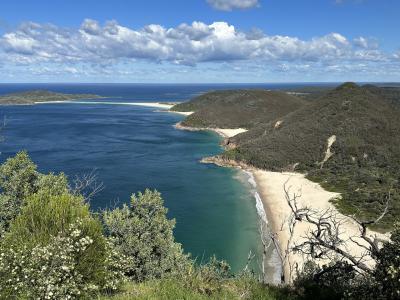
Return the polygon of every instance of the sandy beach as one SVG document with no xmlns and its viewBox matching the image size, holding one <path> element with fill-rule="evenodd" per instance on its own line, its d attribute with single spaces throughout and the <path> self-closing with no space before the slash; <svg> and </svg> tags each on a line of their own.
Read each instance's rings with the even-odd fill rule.
<svg viewBox="0 0 400 300">
<path fill-rule="evenodd" d="M 187 116 L 193 113 L 194 112 L 178 112 L 169 110 L 176 104 L 163 103 L 157 102 L 120 102 L 98 101 L 88 101 L 72 100 L 68 100 L 66 101 L 54 101 L 38 102 L 34 102 L 34 104 L 60 104 L 64 103 L 85 104 L 98 104 L 119 105 L 127 105 L 140 106 L 156 108 L 160 109 L 167 112 L 175 113 Z"/>
<path fill-rule="evenodd" d="M 237 167 L 247 172 L 251 173 L 254 178 L 258 195 L 261 200 L 263 207 L 258 209 L 263 209 L 261 215 L 266 215 L 268 232 L 262 234 L 274 235 L 274 243 L 280 255 L 282 264 L 282 271 L 286 282 L 289 283 L 295 278 L 296 270 L 301 270 L 305 262 L 311 258 L 299 253 L 294 253 L 288 250 L 295 246 L 305 241 L 307 236 L 313 228 L 313 225 L 305 221 L 298 221 L 292 233 L 288 221 L 292 216 L 292 211 L 287 201 L 284 188 L 285 182 L 291 196 L 294 192 L 302 196 L 297 200 L 298 208 L 309 208 L 318 214 L 328 210 L 335 216 L 335 220 L 341 222 L 341 230 L 339 237 L 346 242 L 339 246 L 342 250 L 358 258 L 362 258 L 362 262 L 367 265 L 371 265 L 375 262 L 368 256 L 365 256 L 365 250 L 363 246 L 368 247 L 367 243 L 359 237 L 360 233 L 360 228 L 356 222 L 349 217 L 339 213 L 331 201 L 340 196 L 340 194 L 327 191 L 318 184 L 307 179 L 304 174 L 284 172 L 272 172 L 251 167 L 235 162 L 227 162 L 212 158 L 206 158 L 201 161 L 207 163 L 214 163 L 221 166 Z M 174 126 L 178 129 L 195 131 L 202 130 L 212 130 L 226 139 L 248 130 L 241 128 L 231 129 L 209 128 L 195 128 L 183 126 L 180 122 Z M 390 235 L 367 230 L 367 236 L 372 237 L 377 237 L 382 240 L 387 240 Z M 319 260 L 314 262 L 320 265 L 328 263 L 328 261 Z M 153 104 L 157 107 L 169 109 L 167 105 L 157 104 Z M 146 102 L 142 104 L 148 106 Z"/>
<path fill-rule="evenodd" d="M 156 108 L 163 109 L 168 112 L 179 114 L 187 116 L 193 113 L 194 112 L 185 112 L 173 111 L 169 110 L 176 104 L 163 103 L 157 102 L 144 102 L 138 103 L 134 102 L 136 103 L 129 103 L 132 105 L 143 106 L 148 107 L 152 107 Z"/>
<path fill-rule="evenodd" d="M 285 182 L 291 195 L 295 193 L 302 195 L 297 201 L 299 208 L 309 208 L 316 212 L 324 213 L 328 210 L 335 216 L 335 220 L 341 222 L 341 232 L 339 236 L 342 240 L 346 241 L 340 248 L 356 257 L 363 257 L 362 261 L 365 264 L 371 266 L 375 262 L 368 256 L 364 257 L 365 250 L 362 246 L 368 247 L 367 243 L 359 237 L 360 233 L 360 228 L 356 222 L 351 218 L 340 213 L 330 201 L 340 196 L 340 194 L 327 191 L 318 184 L 307 179 L 304 174 L 285 172 L 272 172 L 251 167 L 234 161 L 230 162 L 222 161 L 220 159 L 206 158 L 201 161 L 207 163 L 213 163 L 221 166 L 236 167 L 252 174 L 255 182 L 258 195 L 262 202 L 264 213 L 267 218 L 267 227 L 269 232 L 263 232 L 268 235 L 273 234 L 275 237 L 275 245 L 279 253 L 282 260 L 282 268 L 285 280 L 288 283 L 294 279 L 296 274 L 296 268 L 300 271 L 304 263 L 311 258 L 298 253 L 294 253 L 286 250 L 306 240 L 307 234 L 313 229 L 313 225 L 305 221 L 298 222 L 291 237 L 288 221 L 292 214 L 291 209 L 287 202 L 284 189 Z M 213 130 L 225 138 L 230 137 L 245 131 L 244 129 L 229 129 L 223 130 L 219 129 L 201 128 L 200 129 L 184 127 L 178 123 L 176 127 L 180 129 L 193 130 Z M 369 230 L 366 235 L 373 238 L 377 237 L 381 240 L 389 240 L 389 234 L 384 234 Z M 319 260 L 314 262 L 320 265 L 328 263 L 328 261 Z M 353 241 L 349 240 L 351 236 Z"/>
<path fill-rule="evenodd" d="M 330 200 L 341 195 L 324 190 L 319 184 L 306 179 L 303 174 L 295 173 L 287 173 L 271 172 L 258 169 L 251 169 L 257 185 L 258 192 L 262 200 L 269 224 L 269 229 L 275 234 L 281 256 L 285 257 L 285 250 L 288 249 L 288 244 L 290 235 L 289 228 L 287 221 L 291 214 L 291 210 L 285 197 L 284 186 L 287 181 L 286 187 L 290 187 L 290 194 L 295 193 L 302 194 L 298 201 L 299 207 L 307 207 L 317 211 L 323 212 L 329 209 L 337 213 L 336 219 L 343 222 L 340 237 L 348 242 L 341 246 L 341 249 L 355 256 L 360 257 L 364 254 L 365 250 L 354 242 L 350 241 L 350 237 L 355 237 L 354 240 L 361 245 L 367 246 L 366 242 L 356 236 L 360 234 L 359 228 L 355 221 L 348 217 L 338 213 Z M 285 278 L 287 282 L 291 281 L 295 274 L 291 273 L 290 266 L 298 266 L 300 270 L 306 258 L 300 254 L 290 253 L 286 258 L 287 261 L 283 263 Z M 313 228 L 311 224 L 304 221 L 298 223 L 294 230 L 292 239 L 289 245 L 291 247 L 304 241 L 307 234 Z M 377 236 L 382 239 L 388 239 L 388 236 L 383 234 L 372 231 L 368 231 L 367 236 Z M 363 262 L 369 266 L 374 262 L 367 256 Z M 326 261 L 314 261 L 323 265 Z"/>
<path fill-rule="evenodd" d="M 207 130 L 215 132 L 222 136 L 224 138 L 229 138 L 241 133 L 245 132 L 248 130 L 241 128 L 231 129 L 213 128 L 209 127 L 205 128 L 190 127 L 182 125 L 181 122 L 178 123 L 173 126 L 177 129 L 192 131 L 200 131 Z"/>
<path fill-rule="evenodd" d="M 173 111 L 169 110 L 175 105 L 179 103 L 172 104 L 168 103 L 154 102 L 128 102 L 126 103 L 117 103 L 120 104 L 124 104 L 129 105 L 140 106 L 156 108 L 160 109 L 163 111 L 180 114 L 183 115 L 187 116 L 193 113 L 194 112 L 183 112 Z"/>
</svg>

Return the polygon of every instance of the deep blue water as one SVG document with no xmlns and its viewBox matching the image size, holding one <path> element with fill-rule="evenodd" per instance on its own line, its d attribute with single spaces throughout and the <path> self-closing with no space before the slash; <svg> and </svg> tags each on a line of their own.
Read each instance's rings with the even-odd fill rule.
<svg viewBox="0 0 400 300">
<path fill-rule="evenodd" d="M 124 105 L 88 104 L 45 104 L 26 106 L 0 106 L 0 115 L 8 120 L 3 134 L 5 141 L 0 145 L 1 161 L 25 148 L 42 172 L 65 172 L 70 178 L 95 170 L 106 188 L 89 203 L 94 210 L 114 206 L 129 201 L 131 194 L 149 188 L 160 190 L 170 215 L 177 220 L 175 235 L 178 241 L 182 243 L 185 250 L 201 261 L 214 254 L 219 258 L 227 260 L 235 272 L 244 267 L 249 251 L 256 254 L 255 264 L 260 264 L 261 250 L 255 201 L 245 175 L 236 170 L 199 163 L 200 158 L 221 152 L 219 136 L 209 132 L 192 132 L 177 130 L 172 126 L 183 119 L 180 115 L 156 111 L 152 108 Z M 93 93 L 107 97 L 106 102 L 182 101 L 200 93 L 213 89 L 234 88 L 247 86 L 199 85 L 80 85 L 38 85 L 15 84 L 0 86 L 0 94 L 24 90 L 45 89 L 68 93 Z M 251 86 L 256 87 L 276 88 L 280 86 Z"/>
</svg>

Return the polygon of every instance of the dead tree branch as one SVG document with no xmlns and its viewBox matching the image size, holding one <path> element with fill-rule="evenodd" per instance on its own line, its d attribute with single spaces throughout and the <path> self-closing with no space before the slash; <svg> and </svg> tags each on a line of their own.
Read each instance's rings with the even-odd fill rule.
<svg viewBox="0 0 400 300">
<path fill-rule="evenodd" d="M 86 201 L 90 201 L 93 197 L 104 189 L 104 185 L 103 183 L 98 181 L 97 177 L 98 177 L 95 169 L 94 169 L 88 173 L 84 174 L 80 176 L 75 176 L 73 180 L 70 188 L 73 194 L 80 195 L 84 197 Z"/>
<path fill-rule="evenodd" d="M 345 261 L 355 269 L 369 273 L 373 272 L 373 267 L 368 262 L 376 259 L 379 251 L 379 246 L 382 241 L 377 238 L 373 238 L 367 235 L 367 226 L 378 223 L 388 213 L 390 198 L 390 193 L 384 210 L 376 219 L 367 221 L 360 221 L 354 216 L 349 216 L 359 227 L 360 234 L 345 238 L 343 225 L 349 217 L 338 214 L 335 209 L 329 208 L 323 211 L 320 211 L 306 207 L 301 207 L 298 203 L 302 193 L 290 193 L 291 186 L 288 187 L 289 178 L 284 185 L 284 190 L 286 201 L 290 208 L 291 212 L 291 216 L 288 220 L 288 231 L 290 235 L 286 250 L 284 259 L 290 264 L 288 257 L 289 253 L 301 253 L 312 259 L 318 259 L 331 261 L 334 260 Z M 307 222 L 310 226 L 309 231 L 301 242 L 293 242 L 293 233 L 297 225 L 302 222 Z M 363 250 L 357 255 L 347 250 L 348 243 L 352 243 Z"/>
</svg>

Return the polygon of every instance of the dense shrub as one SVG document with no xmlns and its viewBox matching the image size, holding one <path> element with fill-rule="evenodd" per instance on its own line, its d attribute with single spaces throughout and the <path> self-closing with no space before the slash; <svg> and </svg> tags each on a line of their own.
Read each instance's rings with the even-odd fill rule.
<svg viewBox="0 0 400 300">
<path fill-rule="evenodd" d="M 221 292 L 224 281 L 225 281 L 232 277 L 229 272 L 230 268 L 229 264 L 224 261 L 217 260 L 215 257 L 212 257 L 208 263 L 198 266 L 192 265 L 188 272 L 181 276 L 181 280 L 185 285 L 186 287 L 197 291 L 202 294 L 209 295 L 215 294 Z"/>
<path fill-rule="evenodd" d="M 165 278 L 154 280 L 150 280 L 140 283 L 128 282 L 120 293 L 111 297 L 107 297 L 99 298 L 104 300 L 108 299 L 121 300 L 141 299 L 145 300 L 154 299 L 163 299 L 212 300 L 220 300 L 224 299 L 229 300 L 279 300 L 286 300 L 295 299 L 292 295 L 290 288 L 280 286 L 266 285 L 259 282 L 256 277 L 249 273 L 245 272 L 237 276 L 229 275 L 227 263 L 211 259 L 208 263 L 202 266 L 194 266 L 189 273 L 181 276 L 166 276 Z"/>
<path fill-rule="evenodd" d="M 113 261 L 114 255 L 108 246 L 102 232 L 101 222 L 92 216 L 87 205 L 83 201 L 82 197 L 72 195 L 67 193 L 56 195 L 48 189 L 44 189 L 26 198 L 26 205 L 22 208 L 21 213 L 11 224 L 10 231 L 6 233 L 1 243 L 0 283 L 3 288 L 1 293 L 3 298 L 14 296 L 45 299 L 56 299 L 89 295 L 104 289 L 117 288 L 116 284 L 121 275 L 118 271 L 118 264 Z"/>
<path fill-rule="evenodd" d="M 326 266 L 320 267 L 309 261 L 303 270 L 299 273 L 294 285 L 295 292 L 298 299 L 361 299 L 369 300 L 384 299 L 391 300 L 400 299 L 400 227 L 398 223 L 391 235 L 391 240 L 384 243 L 384 245 L 378 253 L 377 263 L 372 273 L 358 271 L 346 262 L 332 262 Z"/>
<path fill-rule="evenodd" d="M 8 228 L 10 223 L 18 214 L 25 198 L 29 195 L 37 191 L 37 186 L 36 186 L 39 175 L 36 165 L 31 160 L 26 152 L 20 152 L 14 157 L 7 159 L 7 161 L 0 166 L 0 192 L 1 190 L 0 199 L 0 238 Z"/>
<path fill-rule="evenodd" d="M 305 264 L 302 271 L 298 275 L 294 283 L 294 288 L 299 299 L 314 299 L 328 300 L 343 299 L 347 297 L 352 283 L 355 283 L 355 278 L 356 274 L 353 268 L 345 262 L 333 262 L 328 265 L 325 265 L 321 267 L 310 261 Z"/>
<path fill-rule="evenodd" d="M 379 293 L 387 299 L 400 299 L 400 224 L 396 223 L 395 229 L 392 233 L 391 238 L 391 242 L 386 242 L 383 247 L 379 254 L 378 259 L 378 263 L 376 267 L 375 276 L 376 281 L 379 283 Z"/>
<path fill-rule="evenodd" d="M 0 187 L 3 194 L 12 197 L 16 199 L 22 199 L 31 194 L 36 190 L 35 183 L 37 179 L 39 174 L 36 169 L 37 169 L 36 165 L 31 161 L 28 154 L 24 151 L 18 153 L 15 157 L 9 158 L 5 163 L 0 166 Z"/>
<path fill-rule="evenodd" d="M 168 210 L 163 206 L 163 201 L 159 193 L 155 191 L 146 190 L 144 193 L 140 193 L 132 196 L 130 205 L 125 205 L 121 208 L 104 212 L 104 221 L 107 233 L 115 248 L 127 257 L 126 263 L 127 267 L 126 275 L 136 281 L 142 281 L 162 277 L 166 274 L 179 272 L 188 267 L 188 260 L 182 251 L 181 245 L 174 241 L 173 231 L 175 220 L 168 220 L 166 216 Z"/>
</svg>

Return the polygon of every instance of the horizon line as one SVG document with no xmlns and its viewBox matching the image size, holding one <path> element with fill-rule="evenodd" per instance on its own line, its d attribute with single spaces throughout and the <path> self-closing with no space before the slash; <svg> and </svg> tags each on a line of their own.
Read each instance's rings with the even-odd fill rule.
<svg viewBox="0 0 400 300">
<path fill-rule="evenodd" d="M 255 85 L 278 84 L 339 84 L 347 82 L 351 82 L 363 84 L 373 83 L 384 84 L 400 84 L 400 81 L 348 81 L 303 81 L 295 82 L 297 81 L 290 82 L 292 81 L 283 82 L 285 81 L 275 82 L 235 82 L 231 83 L 221 82 L 190 82 L 162 83 L 142 82 L 144 83 L 136 82 L 0 82 L 0 85 L 15 84 L 78 84 L 86 84 L 99 85 L 103 84 L 110 85 L 116 84 L 114 85 Z"/>
</svg>

